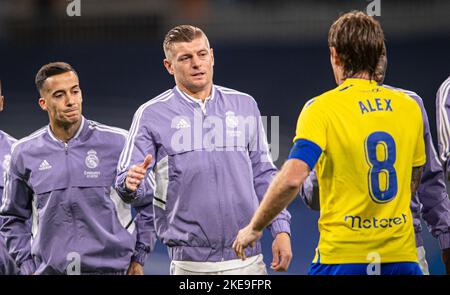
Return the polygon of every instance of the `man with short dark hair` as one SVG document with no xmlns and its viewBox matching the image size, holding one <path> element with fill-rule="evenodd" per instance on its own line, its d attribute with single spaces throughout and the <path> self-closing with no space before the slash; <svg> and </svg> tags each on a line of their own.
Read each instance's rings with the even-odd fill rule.
<svg viewBox="0 0 450 295">
<path fill-rule="evenodd" d="M 384 35 L 380 25 L 375 19 L 361 12 L 351 12 L 343 15 L 331 26 L 329 34 L 330 60 L 338 87 L 311 100 L 305 105 L 299 117 L 294 144 L 288 160 L 270 186 L 263 201 L 249 224 L 239 232 L 233 245 L 236 254 L 245 259 L 245 248 L 253 243 L 260 237 L 262 229 L 284 208 L 294 199 L 311 170 L 316 169 L 320 191 L 321 215 L 318 222 L 320 237 L 313 262 L 308 274 L 422 274 L 418 263 L 410 204 L 411 194 L 415 192 L 419 184 L 422 168 L 426 161 L 423 136 L 423 125 L 420 109 L 416 102 L 402 92 L 377 85 L 376 70 L 379 60 L 383 53 Z"/>
<path fill-rule="evenodd" d="M 129 202 L 149 198 L 153 199 L 155 225 L 158 236 L 168 247 L 171 263 L 171 274 L 267 274 L 261 251 L 261 246 L 258 242 L 246 252 L 250 258 L 244 262 L 239 260 L 231 248 L 232 242 L 239 228 L 248 222 L 258 205 L 277 170 L 271 158 L 256 101 L 248 94 L 216 85 L 212 83 L 214 57 L 207 38 L 201 29 L 186 24 L 174 28 L 167 33 L 163 47 L 165 54 L 164 64 L 169 74 L 174 76 L 176 86 L 142 105 L 135 114 L 126 145 L 120 159 L 116 187 L 123 199 Z M 274 238 L 272 267 L 276 271 L 286 271 L 291 259 L 290 236 L 290 214 L 285 210 L 271 223 L 271 231 Z M 150 184 L 150 190 L 144 187 L 145 182 Z"/>
<path fill-rule="evenodd" d="M 46 64 L 41 68 L 36 76 L 36 85 L 40 94 L 39 105 L 49 115 L 49 125 L 44 127 L 15 143 L 12 148 L 10 166 L 6 176 L 5 189 L 0 210 L 0 214 L 4 222 L 1 228 L 9 252 L 20 268 L 21 274 L 125 274 L 129 268 L 129 273 L 142 273 L 142 267 L 136 267 L 138 262 L 142 264 L 146 254 L 153 243 L 147 229 L 152 220 L 142 219 L 146 215 L 138 214 L 136 226 L 144 228 L 145 237 L 141 237 L 141 243 L 136 243 L 135 223 L 132 218 L 130 206 L 122 202 L 113 188 L 117 164 L 127 134 L 125 130 L 100 124 L 86 119 L 82 116 L 82 95 L 77 73 L 69 64 L 61 62 Z M 148 207 L 146 203 L 141 203 L 138 212 Z M 26 222 L 32 217 L 32 229 Z"/>
<path fill-rule="evenodd" d="M 11 145 L 17 140 L 12 137 L 6 133 L 0 130 L 0 189 L 0 196 L 3 194 L 4 182 L 6 170 L 8 169 L 10 160 L 10 153 Z M 18 270 L 16 266 L 14 261 L 9 254 L 6 248 L 3 236 L 0 231 L 0 275 L 8 275 L 17 274 Z M 3 111 L 4 101 L 4 97 L 1 90 L 1 80 L 0 83 L 0 112 Z M 2 222 L 2 220 L 0 216 L 0 226 Z"/>
</svg>

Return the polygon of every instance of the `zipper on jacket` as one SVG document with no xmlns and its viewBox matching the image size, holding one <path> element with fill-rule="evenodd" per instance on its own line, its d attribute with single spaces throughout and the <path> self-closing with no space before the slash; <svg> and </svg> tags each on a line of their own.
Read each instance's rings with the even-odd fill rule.
<svg viewBox="0 0 450 295">
<path fill-rule="evenodd" d="M 68 190 L 67 188 L 66 192 L 68 195 L 67 202 L 68 200 L 68 205 L 72 221 L 73 233 L 74 238 L 75 236 L 75 240 L 79 240 L 77 225 L 77 220 L 75 216 L 76 211 L 75 213 L 74 207 L 72 187 L 69 184 Z M 66 167 L 70 172 L 71 170 L 71 165 L 70 160 L 68 156 L 68 151 L 69 147 L 67 142 L 64 142 L 64 150 L 66 155 L 65 159 L 66 163 Z M 69 183 L 72 181 L 69 173 Z M 73 247 L 74 251 L 78 245 L 78 244 Z"/>
<path fill-rule="evenodd" d="M 76 238 L 77 240 L 78 238 L 77 234 L 78 234 L 76 223 L 75 212 L 73 207 L 72 192 L 72 187 L 70 186 L 66 189 L 66 194 L 67 192 L 68 196 L 67 200 L 70 213 L 72 220 L 73 233 Z M 66 168 L 70 171 L 71 169 L 70 160 L 68 157 L 68 153 L 69 147 L 68 142 L 64 142 L 64 151 L 66 156 L 65 158 L 66 164 Z M 71 182 L 70 175 L 69 173 L 69 183 Z"/>
<path fill-rule="evenodd" d="M 206 117 L 207 114 L 206 109 L 207 102 L 206 100 L 202 102 L 201 103 L 200 108 L 202 112 L 204 117 Z"/>
<path fill-rule="evenodd" d="M 218 201 L 218 203 L 220 219 L 222 231 L 222 240 L 220 252 L 221 257 L 221 261 L 225 261 L 224 253 L 225 249 L 226 237 L 225 228 L 224 226 L 225 222 L 223 216 L 223 207 L 221 202 L 221 198 L 219 196 Z M 213 182 L 214 186 L 212 187 L 217 187 L 217 182 L 214 173 L 211 173 L 209 174 L 213 176 Z M 214 162 L 215 165 L 218 165 L 216 164 L 218 163 Z"/>
</svg>

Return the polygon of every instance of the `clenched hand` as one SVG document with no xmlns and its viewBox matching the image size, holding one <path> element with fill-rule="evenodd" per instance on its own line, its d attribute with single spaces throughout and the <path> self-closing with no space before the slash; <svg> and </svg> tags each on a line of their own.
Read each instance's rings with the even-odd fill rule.
<svg viewBox="0 0 450 295">
<path fill-rule="evenodd" d="M 152 160 L 152 156 L 150 154 L 145 157 L 144 161 L 140 164 L 134 165 L 128 170 L 127 175 L 125 182 L 125 185 L 127 189 L 133 192 L 136 191 L 139 186 L 141 182 L 145 177 L 148 168 Z"/>
</svg>

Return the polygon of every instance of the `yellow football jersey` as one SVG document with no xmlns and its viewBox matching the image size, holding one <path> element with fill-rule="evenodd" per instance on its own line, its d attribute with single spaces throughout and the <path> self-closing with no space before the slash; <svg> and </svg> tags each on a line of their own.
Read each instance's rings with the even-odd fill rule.
<svg viewBox="0 0 450 295">
<path fill-rule="evenodd" d="M 347 80 L 338 87 L 311 100 L 305 105 L 299 117 L 294 142 L 299 139 L 308 140 L 318 145 L 323 151 L 315 167 L 318 178 L 321 210 L 318 224 L 320 237 L 314 261 L 325 264 L 364 263 L 371 263 L 374 256 L 381 258 L 381 263 L 400 262 L 417 262 L 417 256 L 412 215 L 410 209 L 412 168 L 424 165 L 426 160 L 423 133 L 423 122 L 420 108 L 414 100 L 402 92 L 378 86 L 374 81 L 353 78 Z"/>
</svg>

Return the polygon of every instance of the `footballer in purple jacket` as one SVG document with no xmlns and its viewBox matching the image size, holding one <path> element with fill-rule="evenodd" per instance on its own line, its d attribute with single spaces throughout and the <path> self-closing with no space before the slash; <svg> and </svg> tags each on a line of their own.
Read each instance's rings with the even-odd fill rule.
<svg viewBox="0 0 450 295">
<path fill-rule="evenodd" d="M 82 115 L 82 97 L 77 73 L 69 64 L 59 62 L 45 65 L 39 71 L 36 77 L 36 85 L 41 95 L 39 102 L 41 108 L 48 113 L 50 124 L 13 144 L 11 151 L 10 167 L 6 175 L 5 188 L 0 212 L 3 222 L 1 229 L 6 241 L 7 248 L 19 267 L 21 274 L 116 274 L 139 273 L 135 263 L 142 263 L 153 242 L 148 231 L 150 220 L 142 220 L 147 215 L 138 214 L 134 223 L 131 213 L 131 207 L 123 202 L 113 188 L 118 160 L 127 135 L 126 131 L 87 120 Z M 138 212 L 152 207 L 141 202 Z M 136 235 L 144 234 L 140 241 L 136 242 Z M 26 222 L 31 218 L 32 222 L 31 228 Z M 143 227 L 142 231 L 136 230 L 134 226 Z"/>
<path fill-rule="evenodd" d="M 176 86 L 143 104 L 135 114 L 125 148 L 120 158 L 116 183 L 117 192 L 128 202 L 149 198 L 153 200 L 155 227 L 158 236 L 168 248 L 171 261 L 171 274 L 266 274 L 266 268 L 262 258 L 260 242 L 256 242 L 247 252 L 248 259 L 244 262 L 238 259 L 231 247 L 239 228 L 249 222 L 274 176 L 277 170 L 272 161 L 257 103 L 250 95 L 216 85 L 212 83 L 214 56 L 206 35 L 198 28 L 184 24 L 168 31 L 163 45 L 166 57 L 164 64 L 167 70 L 175 79 Z M 290 232 L 290 215 L 285 209 L 273 222 L 270 228 L 274 239 L 272 268 L 278 271 L 286 271 L 291 259 Z M 146 190 L 144 183 L 150 184 Z"/>
<path fill-rule="evenodd" d="M 436 99 L 436 113 L 438 140 L 438 145 L 440 157 L 444 168 L 445 177 L 448 186 L 450 166 L 449 156 L 450 154 L 450 127 L 449 129 L 450 123 L 449 117 L 450 113 L 450 75 L 441 85 L 437 92 Z M 450 235 L 447 227 L 447 235 L 444 241 L 447 243 L 447 247 L 446 251 L 443 256 L 444 261 L 446 265 L 447 274 L 450 274 Z M 450 213 L 448 209 L 446 212 L 447 220 L 450 219 Z M 449 202 L 448 197 L 446 202 Z"/>
<path fill-rule="evenodd" d="M 16 140 L 12 137 L 6 133 L 0 130 L 0 188 L 0 197 L 3 193 L 5 175 L 6 171 L 9 166 L 10 158 L 10 152 L 11 146 Z M 14 261 L 9 254 L 6 248 L 4 239 L 0 231 L 0 275 L 8 275 L 17 274 L 18 270 Z M 2 96 L 0 90 L 0 111 L 4 110 L 3 109 L 3 103 L 4 97 Z M 0 216 L 0 226 L 2 222 L 2 220 Z"/>
</svg>

